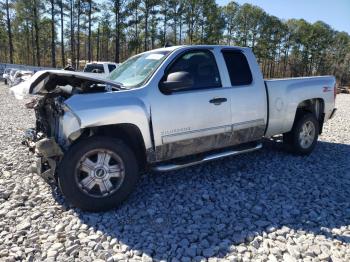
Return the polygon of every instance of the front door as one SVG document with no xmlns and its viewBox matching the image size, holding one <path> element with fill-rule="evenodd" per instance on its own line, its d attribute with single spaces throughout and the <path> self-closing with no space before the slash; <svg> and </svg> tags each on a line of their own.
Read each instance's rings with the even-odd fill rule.
<svg viewBox="0 0 350 262">
<path fill-rule="evenodd" d="M 193 86 L 185 90 L 172 92 L 171 94 L 162 94 L 160 99 L 151 108 L 152 121 L 156 150 L 156 160 L 158 161 L 181 157 L 194 154 L 221 147 L 228 144 L 231 137 L 231 113 L 230 88 L 222 88 L 221 80 L 214 54 L 209 50 L 201 49 L 188 51 L 179 56 L 173 64 L 167 69 L 166 75 L 176 72 L 188 72 L 193 80 Z"/>
</svg>

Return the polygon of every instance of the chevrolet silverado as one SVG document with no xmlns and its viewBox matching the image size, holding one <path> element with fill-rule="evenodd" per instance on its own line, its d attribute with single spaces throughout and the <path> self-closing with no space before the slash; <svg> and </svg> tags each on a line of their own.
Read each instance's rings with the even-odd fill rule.
<svg viewBox="0 0 350 262">
<path fill-rule="evenodd" d="M 283 134 L 283 141 L 291 152 L 301 155 L 310 154 L 314 148 L 324 123 L 335 114 L 335 77 L 327 76 L 264 80 L 257 62 L 251 49 L 227 46 L 178 46 L 157 49 L 133 56 L 117 67 L 107 79 L 68 71 L 40 71 L 29 80 L 11 89 L 16 97 L 22 98 L 30 94 L 35 98 L 25 105 L 29 108 L 34 108 L 36 115 L 36 128 L 27 130 L 25 143 L 34 151 L 37 158 L 36 171 L 45 178 L 56 181 L 67 200 L 75 206 L 85 210 L 100 211 L 112 208 L 123 202 L 135 187 L 141 170 L 168 171 L 228 156 L 254 151 L 262 147 L 261 139 Z"/>
</svg>

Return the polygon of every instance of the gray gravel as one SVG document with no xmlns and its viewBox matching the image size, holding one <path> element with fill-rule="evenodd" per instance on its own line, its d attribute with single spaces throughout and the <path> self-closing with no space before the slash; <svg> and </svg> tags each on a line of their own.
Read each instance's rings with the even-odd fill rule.
<svg viewBox="0 0 350 262">
<path fill-rule="evenodd" d="M 34 125 L 33 113 L 23 108 L 23 101 L 18 101 L 9 95 L 7 87 L 0 85 L 0 261 L 22 260 L 29 261 L 160 261 L 322 261 L 350 261 L 350 95 L 338 95 L 337 100 L 338 111 L 336 117 L 325 125 L 324 132 L 313 154 L 308 157 L 296 157 L 285 153 L 279 143 L 267 142 L 261 151 L 217 161 L 203 165 L 163 174 L 149 174 L 142 177 L 137 189 L 123 206 L 116 210 L 100 214 L 85 213 L 68 206 L 54 186 L 50 186 L 37 176 L 28 172 L 33 157 L 20 143 L 23 130 Z"/>
</svg>

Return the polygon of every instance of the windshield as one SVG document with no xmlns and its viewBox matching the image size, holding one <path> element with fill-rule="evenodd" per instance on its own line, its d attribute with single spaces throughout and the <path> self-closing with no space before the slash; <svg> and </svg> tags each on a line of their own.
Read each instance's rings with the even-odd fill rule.
<svg viewBox="0 0 350 262">
<path fill-rule="evenodd" d="M 149 52 L 142 54 L 134 56 L 130 58 L 120 65 L 109 75 L 108 79 L 121 83 L 125 87 L 137 87 L 143 84 L 153 73 L 158 67 L 165 58 L 169 51 L 152 51 L 154 52 Z"/>
</svg>

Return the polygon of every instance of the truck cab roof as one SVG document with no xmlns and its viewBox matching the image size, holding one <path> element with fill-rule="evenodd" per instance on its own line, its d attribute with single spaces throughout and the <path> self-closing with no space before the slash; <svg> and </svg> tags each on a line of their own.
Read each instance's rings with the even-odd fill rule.
<svg viewBox="0 0 350 262">
<path fill-rule="evenodd" d="M 243 51 L 251 48 L 247 47 L 229 46 L 227 45 L 176 45 L 178 46 L 173 46 L 160 48 L 151 50 L 150 50 L 143 53 L 149 52 L 160 51 L 173 51 L 179 49 L 194 48 L 198 48 L 198 49 L 202 48 L 209 49 L 217 49 L 215 48 L 221 49 L 228 48 L 240 50 L 241 50 Z"/>
</svg>

